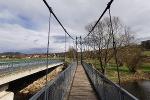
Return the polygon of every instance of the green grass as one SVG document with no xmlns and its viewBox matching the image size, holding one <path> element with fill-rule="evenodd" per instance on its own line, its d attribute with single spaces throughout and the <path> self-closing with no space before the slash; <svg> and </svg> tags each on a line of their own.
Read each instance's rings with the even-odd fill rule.
<svg viewBox="0 0 150 100">
<path fill-rule="evenodd" d="M 116 72 L 117 70 L 117 68 L 116 63 L 109 63 L 109 66 L 106 67 L 106 73 L 109 72 Z M 119 71 L 122 72 L 128 72 L 130 70 L 125 66 L 121 67 L 119 67 Z M 100 67 L 99 62 L 97 62 L 96 65 L 97 69 L 101 70 L 101 65 Z M 94 65 L 95 65 L 95 62 L 94 61 L 90 62 Z"/>
<path fill-rule="evenodd" d="M 150 63 L 144 63 L 140 66 L 139 70 L 143 72 L 150 72 Z"/>
<path fill-rule="evenodd" d="M 114 81 L 114 82 L 118 80 L 118 74 L 117 70 L 116 63 L 109 63 L 109 68 L 107 65 L 106 70 L 106 77 L 107 77 L 113 81 Z M 119 71 L 121 79 L 127 80 L 128 79 L 132 79 L 130 78 L 134 77 L 134 73 L 131 73 L 126 65 L 124 63 L 124 66 L 120 67 L 119 66 Z M 145 63 L 141 64 L 141 65 L 138 70 L 141 72 L 150 72 L 150 63 Z M 97 69 L 100 71 L 101 71 L 101 68 L 98 61 L 96 64 Z M 95 65 L 95 61 L 93 60 L 89 61 L 94 65 Z"/>
<path fill-rule="evenodd" d="M 0 62 L 5 62 L 18 61 L 22 61 L 31 60 L 29 59 L 0 59 Z M 30 59 L 33 60 L 35 59 Z"/>
<path fill-rule="evenodd" d="M 108 68 L 108 65 L 106 68 L 106 78 L 107 76 L 110 80 L 115 81 L 119 78 L 118 77 L 117 67 L 115 63 L 110 63 Z M 128 77 L 129 69 L 125 66 L 121 67 L 119 67 L 119 72 L 121 77 Z M 101 69 L 100 65 L 97 65 L 98 70 L 102 70 Z"/>
<path fill-rule="evenodd" d="M 106 68 L 106 72 L 117 72 L 117 68 L 116 64 L 112 63 L 109 67 Z M 121 67 L 119 67 L 119 69 L 120 73 L 127 72 L 130 70 L 125 66 Z"/>
<path fill-rule="evenodd" d="M 106 69 L 106 73 L 111 72 L 116 72 L 117 70 L 116 63 L 109 63 L 109 68 L 107 65 Z M 150 72 L 150 63 L 145 63 L 141 64 L 141 65 L 138 70 L 142 71 L 143 72 Z M 124 66 L 120 67 L 119 68 L 120 73 L 126 72 L 130 72 L 129 71 L 128 67 L 124 64 Z M 96 65 L 97 69 L 101 70 L 101 68 L 99 64 L 99 62 L 97 62 Z M 94 65 L 95 65 L 95 62 L 93 61 L 90 62 Z"/>
<path fill-rule="evenodd" d="M 150 51 L 145 51 L 141 54 L 148 56 L 150 56 Z"/>
<path fill-rule="evenodd" d="M 0 59 L 0 62 L 7 62 L 18 61 L 22 61 L 35 60 L 46 60 L 46 58 L 40 58 L 38 59 L 32 58 L 28 59 Z M 49 58 L 49 60 L 58 59 L 65 59 L 63 58 Z"/>
</svg>

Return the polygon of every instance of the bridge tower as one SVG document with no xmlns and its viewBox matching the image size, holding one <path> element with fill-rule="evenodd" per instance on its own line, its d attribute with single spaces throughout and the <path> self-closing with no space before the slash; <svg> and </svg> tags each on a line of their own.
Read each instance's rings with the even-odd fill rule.
<svg viewBox="0 0 150 100">
<path fill-rule="evenodd" d="M 78 53 L 78 49 L 80 49 L 80 51 L 81 57 L 80 55 L 81 60 L 80 60 L 82 63 L 82 46 L 83 42 L 82 41 L 82 37 L 81 36 L 79 37 L 76 36 L 76 54 L 77 64 L 78 62 L 78 58 L 79 60 Z"/>
</svg>

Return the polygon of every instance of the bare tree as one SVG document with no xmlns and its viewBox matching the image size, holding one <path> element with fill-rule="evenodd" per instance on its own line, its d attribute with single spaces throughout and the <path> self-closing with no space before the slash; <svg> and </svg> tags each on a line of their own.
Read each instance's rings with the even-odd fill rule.
<svg viewBox="0 0 150 100">
<path fill-rule="evenodd" d="M 96 27 L 92 32 L 92 36 L 91 34 L 88 38 L 90 39 L 86 39 L 87 42 L 89 46 L 93 47 L 94 49 L 93 44 L 95 44 L 97 53 L 98 59 L 99 60 L 103 75 L 104 74 L 105 74 L 107 64 L 110 59 L 114 56 L 114 52 L 112 48 L 112 41 L 113 37 L 111 32 L 110 19 L 107 17 L 105 18 L 101 21 L 100 21 Z M 114 34 L 116 38 L 121 34 L 122 30 L 122 23 L 120 19 L 118 18 L 120 17 L 113 17 L 112 22 L 113 26 Z M 90 23 L 87 27 L 86 25 L 86 30 L 89 31 L 90 31 L 95 23 L 94 21 L 93 23 Z M 118 46 L 120 46 L 122 42 L 121 43 L 118 39 Z"/>
<path fill-rule="evenodd" d="M 140 47 L 137 48 L 136 45 L 137 45 L 136 41 L 137 43 L 137 39 L 136 39 L 134 34 L 133 33 L 133 32 L 130 27 L 125 26 L 123 29 L 124 30 L 122 35 L 120 37 L 119 39 L 118 37 L 119 41 L 122 41 L 121 47 L 120 45 L 117 49 L 118 53 L 117 52 L 118 56 L 118 60 L 119 66 L 123 66 L 123 63 L 125 63 L 125 60 L 123 58 L 128 55 L 126 55 L 127 52 L 126 51 L 129 46 L 130 48 L 130 49 L 127 50 L 132 51 L 133 51 L 134 47 L 135 48 L 139 49 Z M 133 48 L 131 48 L 132 47 L 133 45 Z M 140 49 L 139 51 L 141 51 Z"/>
<path fill-rule="evenodd" d="M 113 42 L 113 36 L 111 32 L 110 19 L 107 17 L 106 17 L 101 21 L 100 21 L 92 32 L 90 36 L 86 38 L 86 44 L 91 47 L 94 48 L 95 45 L 96 47 L 97 57 L 99 61 L 103 75 L 104 73 L 105 75 L 107 63 L 114 57 Z M 131 34 L 132 32 L 130 28 L 128 27 L 123 27 L 123 24 L 120 18 L 118 17 L 113 17 L 112 19 L 112 23 L 114 35 L 115 43 L 116 43 L 117 51 L 121 50 L 122 49 L 126 46 L 133 45 L 135 42 L 135 37 L 132 35 Z M 93 22 L 91 23 L 85 27 L 86 31 L 89 32 L 92 28 L 94 26 L 95 22 Z M 120 59 L 119 62 L 120 66 L 122 63 L 122 62 Z"/>
<path fill-rule="evenodd" d="M 76 51 L 73 47 L 69 47 L 69 49 L 66 54 L 67 57 L 74 60 L 76 59 Z"/>
<path fill-rule="evenodd" d="M 25 58 L 25 54 L 19 54 L 19 56 L 18 56 L 20 59 Z"/>
</svg>

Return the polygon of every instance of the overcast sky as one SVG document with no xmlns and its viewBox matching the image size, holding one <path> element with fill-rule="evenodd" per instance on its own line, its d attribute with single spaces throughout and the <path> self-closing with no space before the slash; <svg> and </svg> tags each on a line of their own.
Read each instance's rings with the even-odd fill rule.
<svg viewBox="0 0 150 100">
<path fill-rule="evenodd" d="M 49 12 L 47 8 L 43 2 L 43 0 L 1 0 L 0 3 L 0 53 L 5 52 L 10 52 L 35 53 L 46 53 L 47 39 L 48 28 Z M 109 0 L 47 0 L 48 3 L 52 8 L 55 14 L 71 36 L 74 38 L 81 35 L 83 37 L 85 36 L 86 32 L 84 27 L 89 23 L 93 21 L 97 20 L 102 13 L 106 6 Z M 136 36 L 142 40 L 150 39 L 150 2 L 149 0 L 114 0 L 113 5 L 112 3 L 111 10 L 112 16 L 118 16 L 121 18 L 125 25 L 130 27 L 136 34 Z M 63 52 L 65 47 L 64 43 L 64 39 L 65 33 L 52 15 L 51 22 L 51 27 L 50 48 L 50 52 Z M 73 45 L 73 41 L 67 37 L 67 48 L 69 45 Z M 106 12 L 105 16 L 108 16 L 108 12 Z"/>
</svg>

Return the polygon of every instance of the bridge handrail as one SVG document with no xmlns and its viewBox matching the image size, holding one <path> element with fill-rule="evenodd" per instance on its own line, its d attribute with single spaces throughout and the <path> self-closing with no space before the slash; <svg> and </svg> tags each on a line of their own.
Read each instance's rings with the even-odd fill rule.
<svg viewBox="0 0 150 100">
<path fill-rule="evenodd" d="M 48 84 L 48 85 L 44 87 L 32 97 L 28 100 L 61 100 L 63 99 L 66 92 L 67 88 L 69 84 L 75 69 L 77 65 L 77 62 L 74 62 L 73 64 L 68 67 L 54 79 L 49 83 Z"/>
<path fill-rule="evenodd" d="M 47 62 L 47 60 L 29 60 L 25 61 L 18 61 L 8 62 L 4 62 L 0 63 L 0 76 L 8 74 L 12 74 L 12 73 L 24 70 L 28 70 L 32 68 L 43 66 L 46 66 Z M 48 64 L 51 64 L 60 62 L 64 62 L 66 60 L 62 59 L 52 59 L 54 60 L 50 60 L 49 59 Z"/>
<path fill-rule="evenodd" d="M 86 72 L 96 91 L 101 100 L 138 100 L 138 99 L 124 89 L 119 86 L 105 76 L 101 73 L 88 64 L 82 61 L 82 64 Z"/>
</svg>

